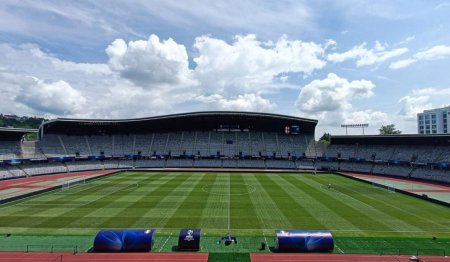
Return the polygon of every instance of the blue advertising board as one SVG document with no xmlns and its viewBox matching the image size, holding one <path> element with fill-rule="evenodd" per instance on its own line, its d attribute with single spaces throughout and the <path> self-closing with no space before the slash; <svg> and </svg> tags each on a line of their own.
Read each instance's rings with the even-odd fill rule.
<svg viewBox="0 0 450 262">
<path fill-rule="evenodd" d="M 93 246 L 94 252 L 148 252 L 152 249 L 154 229 L 126 229 L 122 230 L 100 230 L 95 237 Z"/>
<path fill-rule="evenodd" d="M 196 251 L 200 249 L 200 242 L 201 230 L 199 229 L 181 229 L 180 232 L 178 242 L 178 250 L 182 251 L 185 250 L 194 250 Z"/>
<path fill-rule="evenodd" d="M 334 242 L 330 231 L 321 231 L 299 230 L 276 230 L 275 232 L 277 237 L 276 250 L 279 252 L 331 252 L 334 247 Z"/>
</svg>

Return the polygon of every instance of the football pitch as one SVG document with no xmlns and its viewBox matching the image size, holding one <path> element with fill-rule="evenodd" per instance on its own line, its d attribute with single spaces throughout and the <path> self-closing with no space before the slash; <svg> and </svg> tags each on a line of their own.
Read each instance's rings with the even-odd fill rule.
<svg viewBox="0 0 450 262">
<path fill-rule="evenodd" d="M 360 245 L 370 240 L 407 239 L 421 241 L 431 239 L 433 235 L 439 240 L 445 239 L 444 247 L 450 241 L 450 209 L 446 207 L 333 174 L 323 174 L 223 173 L 163 172 L 123 172 L 93 180 L 66 190 L 60 189 L 0 206 L 0 233 L 27 236 L 68 236 L 78 237 L 89 236 L 89 243 L 99 229 L 128 228 L 155 228 L 157 235 L 176 238 L 180 228 L 201 228 L 204 236 L 218 236 L 228 233 L 244 237 L 258 237 L 269 243 L 276 229 L 330 230 L 336 238 L 342 249 L 357 248 L 350 245 Z M 353 239 L 346 243 L 344 239 Z"/>
</svg>

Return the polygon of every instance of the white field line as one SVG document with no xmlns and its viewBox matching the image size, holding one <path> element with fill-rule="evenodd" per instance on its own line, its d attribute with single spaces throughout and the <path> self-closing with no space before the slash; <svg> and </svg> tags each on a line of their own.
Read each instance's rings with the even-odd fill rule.
<svg viewBox="0 0 450 262">
<path fill-rule="evenodd" d="M 269 245 L 265 234 L 263 230 L 264 241 L 265 241 L 267 247 L 269 247 Z"/>
<path fill-rule="evenodd" d="M 340 253 L 344 254 L 343 250 L 340 248 L 335 244 L 334 245 Z"/>
<path fill-rule="evenodd" d="M 355 233 L 359 232 L 384 233 L 429 233 L 431 232 L 447 234 L 450 233 L 450 231 L 428 231 L 430 232 L 420 231 L 402 230 L 398 231 L 392 230 L 351 230 L 331 229 L 316 229 L 319 230 L 326 230 L 334 232 L 346 232 Z M 240 228 L 236 229 L 230 229 L 230 231 L 260 231 L 263 229 L 259 228 Z M 224 229 L 210 228 L 202 227 L 202 231 L 213 230 L 224 232 L 228 229 Z M 152 227 L 153 229 L 158 230 L 179 230 L 179 228 L 169 228 L 163 227 L 165 228 Z M 279 227 L 275 228 L 265 228 L 262 230 L 270 231 L 274 231 L 279 229 Z"/>
<path fill-rule="evenodd" d="M 229 174 L 228 177 L 229 177 L 229 181 L 228 186 L 229 184 L 228 191 L 228 223 L 227 228 L 229 231 L 230 227 L 230 214 L 231 198 L 231 174 Z"/>
<path fill-rule="evenodd" d="M 170 233 L 170 234 L 165 241 L 158 251 L 159 252 L 161 252 L 164 247 L 165 246 L 172 235 L 172 233 Z"/>
</svg>

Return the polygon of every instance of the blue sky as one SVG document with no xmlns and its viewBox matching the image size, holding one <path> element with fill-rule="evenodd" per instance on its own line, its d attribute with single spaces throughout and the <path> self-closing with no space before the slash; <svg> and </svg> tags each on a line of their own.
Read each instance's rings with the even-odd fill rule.
<svg viewBox="0 0 450 262">
<path fill-rule="evenodd" d="M 334 134 L 343 134 L 342 123 L 370 123 L 369 133 L 375 134 L 381 125 L 393 123 L 405 133 L 416 133 L 415 114 L 425 109 L 450 105 L 450 1 L 200 1 L 0 1 L 0 8 L 0 112 L 8 114 L 45 116 L 51 117 L 120 118 L 139 117 L 191 111 L 212 110 L 235 110 L 269 112 L 319 119 L 318 136 L 325 131 Z M 360 130 L 350 130 L 357 135 Z"/>
</svg>

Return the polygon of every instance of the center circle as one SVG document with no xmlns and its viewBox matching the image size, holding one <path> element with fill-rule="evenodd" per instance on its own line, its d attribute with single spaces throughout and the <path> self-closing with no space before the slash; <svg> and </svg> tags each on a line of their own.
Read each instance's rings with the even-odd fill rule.
<svg viewBox="0 0 450 262">
<path fill-rule="evenodd" d="M 207 184 L 202 187 L 202 191 L 214 195 L 226 195 L 224 196 L 233 195 L 244 195 L 252 193 L 256 191 L 256 187 L 252 185 L 244 183 L 245 184 L 234 185 L 230 188 L 230 184 Z"/>
</svg>

